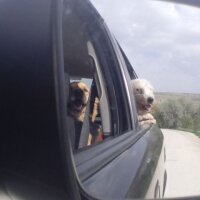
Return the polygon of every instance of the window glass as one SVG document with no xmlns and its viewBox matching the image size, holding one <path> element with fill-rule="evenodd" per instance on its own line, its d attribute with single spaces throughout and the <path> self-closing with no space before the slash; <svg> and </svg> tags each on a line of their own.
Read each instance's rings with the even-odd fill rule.
<svg viewBox="0 0 200 200">
<path fill-rule="evenodd" d="M 68 5 L 65 8 L 63 16 L 63 33 L 64 55 L 65 74 L 71 79 L 69 83 L 66 82 L 66 88 L 69 88 L 69 98 L 67 104 L 68 114 L 72 119 L 73 127 L 71 133 L 72 143 L 75 150 L 83 147 L 102 142 L 106 138 L 111 135 L 110 123 L 111 119 L 109 108 L 109 103 L 107 95 L 107 90 L 105 86 L 105 80 L 99 67 L 98 59 L 95 52 L 92 42 L 90 42 L 90 38 L 87 27 L 87 24 L 83 24 L 79 17 L 72 7 Z M 104 108 L 102 108 L 102 104 L 104 104 Z M 105 122 L 104 118 L 108 120 Z M 104 116 L 102 119 L 102 113 Z"/>
<path fill-rule="evenodd" d="M 105 28 L 99 21 L 89 20 L 89 13 L 79 12 L 79 9 L 66 1 L 63 16 L 63 37 L 64 59 L 65 75 L 69 76 L 70 82 L 66 84 L 66 88 L 69 88 L 68 110 L 68 114 L 73 120 L 74 127 L 72 133 L 72 142 L 74 149 L 77 149 L 88 146 L 92 144 L 100 143 L 111 136 L 120 135 L 130 130 L 130 114 L 128 109 L 127 96 L 123 79 L 121 73 L 118 59 Z"/>
</svg>

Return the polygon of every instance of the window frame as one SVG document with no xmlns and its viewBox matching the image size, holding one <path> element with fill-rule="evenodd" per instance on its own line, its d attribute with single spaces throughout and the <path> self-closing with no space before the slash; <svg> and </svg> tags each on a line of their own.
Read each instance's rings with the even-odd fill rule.
<svg viewBox="0 0 200 200">
<path fill-rule="evenodd" d="M 123 66 L 118 51 L 113 43 L 111 35 L 104 21 L 93 6 L 90 1 L 86 1 L 82 2 L 77 0 L 81 8 L 82 13 L 79 13 L 80 8 L 74 6 L 75 11 L 77 16 L 84 21 L 83 26 L 88 28 L 84 30 L 90 38 L 88 40 L 92 42 L 99 62 L 102 67 L 102 71 L 105 78 L 107 82 L 107 86 L 108 96 L 111 105 L 117 107 L 116 111 L 111 110 L 111 127 L 112 133 L 114 136 L 118 136 L 132 130 L 136 130 L 134 123 L 137 121 L 133 119 L 132 112 L 132 108 L 131 101 L 134 101 L 134 99 L 130 100 L 129 93 L 131 92 L 127 90 L 127 83 L 126 78 L 128 78 L 124 76 Z M 127 128 L 123 132 L 122 121 L 126 122 Z M 105 62 L 103 57 L 106 57 L 106 60 L 108 63 Z M 116 66 L 111 69 L 109 68 L 113 65 Z M 104 52 L 100 49 L 108 49 L 104 51 Z M 106 75 L 110 73 L 110 77 Z M 100 40 L 100 37 L 104 39 Z M 96 42 L 98 38 L 99 42 Z M 114 105 L 116 101 L 117 105 Z M 96 33 L 94 37 L 94 32 Z"/>
<path fill-rule="evenodd" d="M 99 144 L 87 147 L 80 149 L 74 153 L 75 163 L 81 180 L 86 179 L 92 174 L 99 170 L 127 149 L 136 142 L 138 138 L 142 134 L 134 134 L 136 130 L 133 121 L 134 123 L 133 117 L 131 113 L 132 108 L 131 97 L 129 96 L 130 92 L 130 86 L 126 80 L 128 76 L 127 72 L 124 70 L 125 66 L 125 63 L 121 54 L 116 44 L 113 44 L 114 39 L 112 37 L 103 20 L 97 16 L 97 18 L 93 19 L 93 22 L 88 31 L 89 39 L 92 43 L 95 49 L 96 54 L 103 73 L 105 77 L 107 74 L 106 80 L 111 82 L 106 82 L 108 87 L 107 89 L 109 94 L 111 93 L 116 96 L 112 97 L 108 96 L 109 101 L 112 105 L 111 99 L 114 98 L 114 101 L 118 103 L 117 108 L 114 115 L 111 110 L 111 120 L 113 125 L 117 120 L 117 124 L 120 125 L 123 118 L 122 115 L 120 119 L 119 106 L 119 98 L 124 98 L 121 100 L 125 107 L 126 119 L 129 121 L 128 128 L 123 134 L 119 127 L 116 133 L 116 126 L 112 131 L 114 132 L 113 137 L 110 137 L 106 140 Z M 103 41 L 97 40 L 94 36 L 94 31 L 101 35 Z M 111 69 L 105 61 L 106 56 L 106 61 L 109 60 L 114 63 L 114 67 Z M 102 45 L 107 45 L 106 52 L 102 51 Z M 116 95 L 116 88 L 123 88 Z M 117 116 L 116 120 L 113 124 L 113 116 Z M 116 74 L 110 72 L 114 69 Z M 93 26 L 98 26 L 95 30 Z M 114 79 L 115 83 L 112 83 Z M 131 136 L 132 140 L 129 140 Z M 123 94 L 120 92 L 123 91 Z"/>
<path fill-rule="evenodd" d="M 135 98 L 133 94 L 133 90 L 132 88 L 131 81 L 133 78 L 137 78 L 137 75 L 121 47 L 115 38 L 110 32 L 107 26 L 105 24 L 105 27 L 109 36 L 115 52 L 118 60 L 119 62 L 121 73 L 122 78 L 125 85 L 125 90 L 127 97 L 127 102 L 130 109 L 129 109 L 131 121 L 132 123 L 132 130 L 134 131 L 139 130 L 138 122 L 137 111 L 136 107 Z"/>
<path fill-rule="evenodd" d="M 111 110 L 111 124 L 112 128 L 111 128 L 113 137 L 118 136 L 130 131 L 135 131 L 137 126 L 137 120 L 135 115 L 132 114 L 136 112 L 134 105 L 134 98 L 130 95 L 132 92 L 130 84 L 130 77 L 127 72 L 127 67 L 118 45 L 116 41 L 109 31 L 106 25 L 101 17 L 97 13 L 91 12 L 93 13 L 88 12 L 88 6 L 92 6 L 92 10 L 94 8 L 90 2 L 86 2 L 89 4 L 83 4 L 83 10 L 86 8 L 87 12 L 79 13 L 78 8 L 74 7 L 76 14 L 81 20 L 85 21 L 87 25 L 84 25 L 87 29 L 89 39 L 92 43 L 94 47 L 99 62 L 106 80 L 110 82 L 106 82 L 108 94 L 108 100 L 110 103 L 110 105 L 114 105 L 116 109 L 115 111 Z M 126 126 L 127 126 L 125 130 L 123 130 L 122 123 L 127 123 Z M 94 35 L 94 34 L 99 35 L 98 42 Z M 109 67 L 114 65 L 111 70 Z M 105 60 L 108 61 L 111 63 L 106 63 Z M 93 20 L 91 20 L 91 16 L 93 16 Z M 100 49 L 104 49 L 103 51 Z M 102 39 L 102 41 L 99 40 Z M 104 47 L 101 46 L 104 45 Z M 106 75 L 109 74 L 109 76 Z"/>
<path fill-rule="evenodd" d="M 117 127 L 114 127 L 114 131 L 113 135 L 115 136 L 119 136 L 129 131 L 134 129 L 134 127 L 132 123 L 132 118 L 130 109 L 131 105 L 129 100 L 127 98 L 129 93 L 128 92 L 126 86 L 126 78 L 123 73 L 121 62 L 118 55 L 116 50 L 112 42 L 111 36 L 108 29 L 103 21 L 99 22 L 99 26 L 101 26 L 101 31 L 100 29 L 103 39 L 103 40 L 97 42 L 94 37 L 92 41 L 101 67 L 103 72 L 104 76 L 109 75 L 106 79 L 106 80 L 111 79 L 110 83 L 108 85 L 108 92 L 111 88 L 110 85 L 113 84 L 112 89 L 115 96 L 115 100 L 117 104 L 116 107 L 117 111 Z M 123 129 L 122 124 L 123 121 L 126 121 L 127 125 L 127 129 L 125 130 L 121 130 Z M 109 96 L 109 102 L 113 97 L 114 96 Z M 105 53 L 103 49 L 108 49 Z M 123 105 L 123 109 L 121 109 L 122 107 Z M 113 114 L 112 117 L 114 116 Z"/>
</svg>

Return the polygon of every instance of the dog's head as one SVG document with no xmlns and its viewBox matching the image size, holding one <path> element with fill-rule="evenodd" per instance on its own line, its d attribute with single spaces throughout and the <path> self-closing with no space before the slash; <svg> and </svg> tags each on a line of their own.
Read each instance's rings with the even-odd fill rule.
<svg viewBox="0 0 200 200">
<path fill-rule="evenodd" d="M 140 114 L 144 114 L 150 112 L 154 101 L 155 100 L 153 88 L 152 86 L 147 80 L 143 79 L 136 79 L 132 81 L 133 89 L 133 93 L 135 97 L 136 101 L 136 103 L 139 115 Z"/>
<path fill-rule="evenodd" d="M 68 106 L 69 112 L 76 120 L 81 121 L 83 120 L 84 116 L 83 116 L 85 111 L 89 95 L 89 89 L 85 83 L 81 82 L 72 82 L 70 85 L 70 95 L 68 103 Z"/>
</svg>

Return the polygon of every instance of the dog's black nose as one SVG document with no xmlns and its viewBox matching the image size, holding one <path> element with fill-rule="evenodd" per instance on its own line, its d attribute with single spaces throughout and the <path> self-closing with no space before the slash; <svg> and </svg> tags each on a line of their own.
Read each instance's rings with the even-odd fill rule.
<svg viewBox="0 0 200 200">
<path fill-rule="evenodd" d="M 83 91 L 80 89 L 76 89 L 74 92 L 75 96 L 78 96 L 76 97 L 81 96 L 83 95 Z"/>
<path fill-rule="evenodd" d="M 153 103 L 154 99 L 152 97 L 148 97 L 147 102 L 149 103 Z"/>
</svg>

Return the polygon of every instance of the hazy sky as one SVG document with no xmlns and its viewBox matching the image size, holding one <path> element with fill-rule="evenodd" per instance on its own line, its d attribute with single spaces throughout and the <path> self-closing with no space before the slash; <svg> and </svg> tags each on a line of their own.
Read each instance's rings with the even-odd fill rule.
<svg viewBox="0 0 200 200">
<path fill-rule="evenodd" d="M 100 13 L 115 36 L 121 45 L 139 77 L 148 79 L 153 85 L 156 91 L 173 92 L 200 93 L 200 9 L 183 5 L 179 5 L 171 3 L 166 3 L 150 0 L 91 0 L 91 1 Z"/>
</svg>

